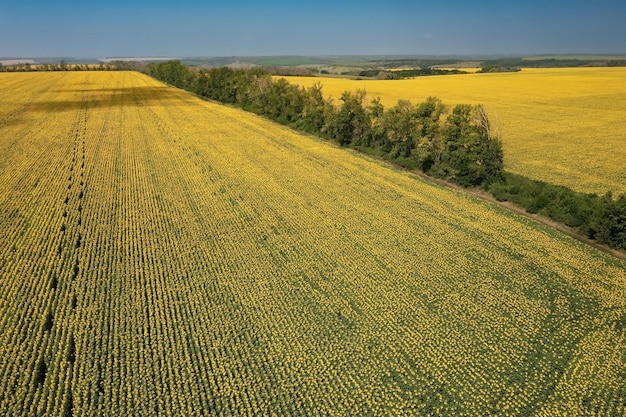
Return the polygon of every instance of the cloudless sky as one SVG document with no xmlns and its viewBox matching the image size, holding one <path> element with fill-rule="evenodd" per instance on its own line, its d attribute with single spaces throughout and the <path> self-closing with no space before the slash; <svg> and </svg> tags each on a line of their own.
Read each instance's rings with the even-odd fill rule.
<svg viewBox="0 0 626 417">
<path fill-rule="evenodd" d="M 0 57 L 88 57 L 161 56 L 308 55 L 422 54 L 426 55 L 527 54 L 563 54 L 567 53 L 626 54 L 626 0 L 558 0 L 530 1 L 388 0 L 323 0 L 311 1 L 283 0 L 249 1 L 149 0 L 0 0 Z"/>
</svg>

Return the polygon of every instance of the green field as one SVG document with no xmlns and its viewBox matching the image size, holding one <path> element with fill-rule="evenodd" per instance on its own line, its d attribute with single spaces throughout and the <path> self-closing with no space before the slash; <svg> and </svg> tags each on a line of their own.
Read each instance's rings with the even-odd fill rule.
<svg viewBox="0 0 626 417">
<path fill-rule="evenodd" d="M 492 415 L 497 416 L 624 415 L 626 411 L 626 264 L 531 220 L 465 194 L 436 185 L 372 159 L 295 132 L 248 113 L 207 102 L 133 72 L 56 72 L 0 74 L 0 313 L 0 414 L 11 416 L 213 416 L 405 416 Z"/>
<path fill-rule="evenodd" d="M 540 60 L 550 59 L 555 60 L 573 60 L 596 61 L 619 60 L 626 60 L 626 55 L 600 55 L 582 54 L 580 55 L 543 55 L 523 57 L 522 59 L 531 61 Z"/>
</svg>

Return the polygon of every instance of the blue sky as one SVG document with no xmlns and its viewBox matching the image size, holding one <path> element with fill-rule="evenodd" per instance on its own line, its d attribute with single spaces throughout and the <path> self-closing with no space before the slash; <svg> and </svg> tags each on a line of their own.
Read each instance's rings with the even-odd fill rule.
<svg viewBox="0 0 626 417">
<path fill-rule="evenodd" d="M 393 54 L 465 55 L 480 54 L 560 54 L 568 53 L 626 54 L 626 0 L 610 0 L 480 1 L 437 0 L 425 1 L 376 0 L 260 1 L 129 0 L 83 1 L 0 0 L 0 57 L 44 57 L 183 56 Z"/>
</svg>

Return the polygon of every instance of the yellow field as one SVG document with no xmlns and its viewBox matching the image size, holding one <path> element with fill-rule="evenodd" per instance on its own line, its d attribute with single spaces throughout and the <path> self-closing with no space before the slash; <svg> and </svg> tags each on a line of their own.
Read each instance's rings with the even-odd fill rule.
<svg viewBox="0 0 626 417">
<path fill-rule="evenodd" d="M 185 415 L 397 416 L 426 415 L 489 415 L 508 416 L 623 415 L 626 411 L 626 264 L 534 222 L 458 192 L 439 187 L 371 159 L 294 132 L 251 114 L 203 101 L 137 73 L 123 72 L 0 73 L 0 410 L 6 415 Z"/>
<path fill-rule="evenodd" d="M 316 82 L 322 82 L 326 93 L 338 99 L 344 90 L 365 89 L 370 99 L 379 96 L 385 106 L 393 106 L 399 98 L 419 102 L 430 96 L 440 97 L 446 104 L 484 104 L 494 124 L 500 128 L 505 154 L 505 166 L 508 171 L 553 183 L 567 186 L 579 191 L 603 194 L 609 190 L 619 193 L 626 193 L 626 68 L 575 68 L 571 69 L 526 69 L 517 73 L 477 74 L 429 77 L 419 77 L 408 80 L 391 81 L 288 77 L 289 82 L 309 86 Z"/>
</svg>

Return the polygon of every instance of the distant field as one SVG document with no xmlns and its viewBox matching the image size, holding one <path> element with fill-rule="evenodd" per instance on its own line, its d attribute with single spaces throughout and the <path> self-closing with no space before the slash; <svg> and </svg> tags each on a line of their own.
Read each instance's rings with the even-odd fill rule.
<svg viewBox="0 0 626 417">
<path fill-rule="evenodd" d="M 316 65 L 320 63 L 320 60 L 312 57 L 306 57 L 269 57 L 257 60 L 257 65 L 270 66 L 287 66 L 310 65 Z"/>
<path fill-rule="evenodd" d="M 248 113 L 203 101 L 134 72 L 54 72 L 0 74 L 0 409 L 3 415 L 97 416 L 102 415 L 336 416 L 491 415 L 505 416 L 622 415 L 626 412 L 626 264 L 532 221 L 450 189 L 444 189 L 366 157 L 296 133 Z"/>
<path fill-rule="evenodd" d="M 495 126 L 499 126 L 503 140 L 506 170 L 553 183 L 565 185 L 579 191 L 603 194 L 610 190 L 620 193 L 626 192 L 626 68 L 574 68 L 570 69 L 526 69 L 517 73 L 477 74 L 431 77 L 418 77 L 414 79 L 391 81 L 288 77 L 290 82 L 306 86 L 321 82 L 326 93 L 337 99 L 346 90 L 366 89 L 369 98 L 379 97 L 386 106 L 394 105 L 398 99 L 407 99 L 415 102 L 422 101 L 429 96 L 437 96 L 448 104 L 463 103 L 484 104 Z"/>
<path fill-rule="evenodd" d="M 553 59 L 556 60 L 582 60 L 586 61 L 591 60 L 601 61 L 610 60 L 622 60 L 626 59 L 626 55 L 589 55 L 583 54 L 581 55 L 544 55 L 524 57 L 521 59 L 530 61 L 537 60 Z"/>
<path fill-rule="evenodd" d="M 0 59 L 0 64 L 5 65 L 9 65 L 28 64 L 33 64 L 36 62 L 32 59 Z"/>
</svg>

